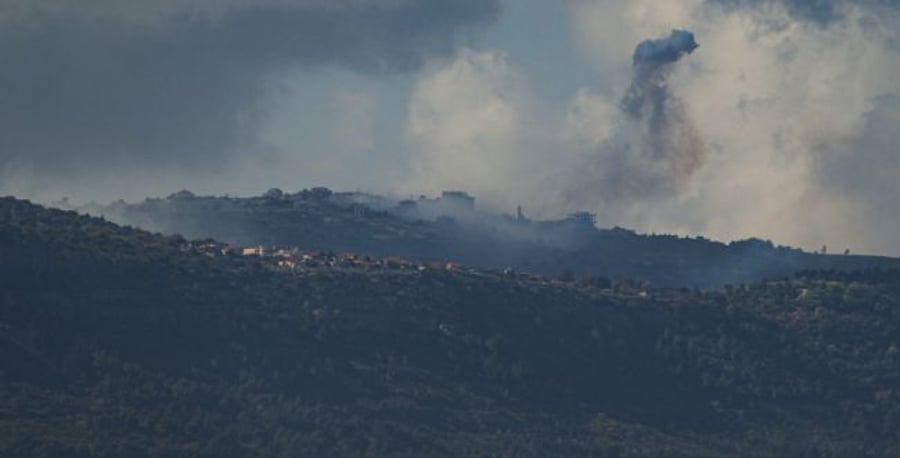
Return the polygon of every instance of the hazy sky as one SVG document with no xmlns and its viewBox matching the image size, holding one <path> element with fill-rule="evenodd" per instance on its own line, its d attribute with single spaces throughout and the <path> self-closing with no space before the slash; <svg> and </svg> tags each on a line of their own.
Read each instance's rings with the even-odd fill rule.
<svg viewBox="0 0 900 458">
<path fill-rule="evenodd" d="M 597 213 L 600 226 L 623 225 L 647 232 L 698 234 L 726 240 L 755 236 L 800 247 L 900 255 L 900 0 L 307 0 L 0 0 L 0 192 L 46 202 L 66 196 L 78 202 L 140 199 L 185 188 L 209 194 L 258 194 L 273 186 L 289 191 L 318 185 L 410 195 L 433 194 L 449 188 L 469 190 L 484 207 L 510 212 L 520 203 L 530 215 L 552 217 L 583 208 Z M 667 38 L 674 29 L 692 31 L 701 47 L 650 72 L 633 61 L 634 48 L 643 41 Z M 637 87 L 644 107 L 639 117 L 621 108 L 624 97 Z"/>
</svg>

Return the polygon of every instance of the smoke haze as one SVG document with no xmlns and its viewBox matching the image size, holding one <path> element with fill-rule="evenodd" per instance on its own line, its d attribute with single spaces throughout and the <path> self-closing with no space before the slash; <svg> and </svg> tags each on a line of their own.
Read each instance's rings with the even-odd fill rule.
<svg viewBox="0 0 900 458">
<path fill-rule="evenodd" d="M 623 225 L 647 231 L 701 234 L 727 240 L 757 236 L 814 250 L 827 243 L 834 250 L 900 254 L 896 237 L 887 235 L 900 221 L 900 205 L 893 195 L 897 186 L 879 178 L 900 174 L 896 145 L 900 138 L 886 126 L 897 117 L 900 67 L 897 2 L 681 1 L 666 2 L 570 0 L 569 6 L 576 45 L 604 78 L 576 91 L 567 108 L 558 111 L 531 92 L 512 62 L 500 61 L 478 81 L 494 87 L 517 87 L 517 95 L 493 93 L 473 99 L 466 110 L 487 113 L 488 107 L 516 107 L 491 114 L 502 129 L 479 128 L 487 130 L 455 146 L 454 153 L 425 148 L 414 156 L 439 166 L 440 174 L 424 175 L 458 178 L 441 182 L 464 188 L 505 189 L 513 196 L 495 203 L 507 209 L 520 202 L 534 214 L 558 214 L 579 209 L 595 211 L 602 226 Z M 688 59 L 668 40 L 657 39 L 671 29 L 695 32 L 702 47 Z M 456 92 L 455 82 L 429 86 L 429 94 Z M 482 139 L 499 135 L 504 146 L 482 147 Z M 452 120 L 454 111 L 430 107 L 428 111 Z M 491 162 L 505 156 L 513 158 L 504 169 Z M 654 65 L 642 67 L 641 56 L 653 56 Z M 451 63 L 440 78 L 456 77 Z M 440 80 L 431 74 L 422 79 L 430 85 Z M 512 179 L 507 176 L 515 166 L 523 170 Z M 440 123 L 443 132 L 453 129 L 454 123 Z M 416 129 L 415 138 L 435 138 Z"/>
<path fill-rule="evenodd" d="M 445 189 L 463 189 L 477 196 L 480 206 L 512 212 L 520 203 L 532 217 L 556 217 L 581 209 L 596 213 L 599 225 L 633 227 L 640 231 L 697 234 L 725 240 L 759 237 L 802 247 L 900 255 L 896 226 L 900 228 L 900 162 L 896 145 L 900 144 L 900 2 L 893 0 L 564 0 L 570 45 L 592 78 L 548 93 L 528 69 L 553 64 L 561 79 L 576 71 L 569 60 L 545 53 L 539 43 L 519 43 L 516 50 L 494 47 L 480 35 L 520 2 L 411 0 L 120 1 L 0 0 L 0 191 L 49 200 L 66 195 L 118 197 L 128 190 L 165 195 L 183 187 L 210 193 L 261 191 L 273 186 L 363 188 L 406 195 L 436 194 Z M 286 147 L 266 140 L 269 130 L 295 133 Z M 333 73 L 347 84 L 322 90 Z M 291 116 L 275 115 L 273 107 L 287 104 Z"/>
</svg>

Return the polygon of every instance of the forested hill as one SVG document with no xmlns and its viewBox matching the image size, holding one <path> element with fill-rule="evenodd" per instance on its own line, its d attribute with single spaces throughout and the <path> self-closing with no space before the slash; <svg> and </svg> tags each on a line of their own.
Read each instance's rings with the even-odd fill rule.
<svg viewBox="0 0 900 458">
<path fill-rule="evenodd" d="M 508 268 L 550 276 L 595 276 L 646 281 L 658 286 L 681 287 L 720 287 L 780 277 L 802 270 L 861 270 L 869 268 L 900 268 L 900 260 L 881 257 L 837 254 L 808 253 L 757 239 L 723 243 L 701 238 L 687 238 L 664 235 L 642 235 L 622 228 L 597 229 L 591 221 L 591 215 L 581 212 L 560 220 L 540 221 L 480 211 L 463 201 L 443 198 L 398 202 L 383 197 L 357 193 L 333 193 L 324 187 L 292 193 L 273 190 L 261 196 L 244 198 L 199 196 L 183 191 L 163 199 L 149 199 L 132 205 L 121 202 L 106 206 L 87 206 L 80 210 L 124 224 L 131 224 L 150 230 L 196 238 L 210 237 L 240 246 L 297 246 L 308 249 L 380 256 L 393 255 L 420 261 L 452 261 L 482 268 L 497 269 Z"/>
<path fill-rule="evenodd" d="M 284 271 L 252 258 L 207 255 L 180 237 L 165 237 L 4 197 L 0 207 L 0 456 L 33 457 L 512 456 L 718 457 L 900 456 L 900 274 L 894 271 L 864 271 L 848 274 L 810 272 L 801 276 L 720 291 L 638 290 L 618 282 L 610 289 L 469 270 L 318 267 Z"/>
</svg>

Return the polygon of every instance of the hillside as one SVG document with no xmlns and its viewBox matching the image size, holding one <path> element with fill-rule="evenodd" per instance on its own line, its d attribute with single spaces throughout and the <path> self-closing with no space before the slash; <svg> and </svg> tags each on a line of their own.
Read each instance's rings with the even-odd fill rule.
<svg viewBox="0 0 900 458">
<path fill-rule="evenodd" d="M 343 268 L 325 266 L 286 271 L 250 257 L 209 256 L 181 237 L 158 235 L 5 197 L 0 200 L 0 394 L 0 456 L 30 457 L 321 456 L 613 456 L 617 457 L 808 456 L 900 456 L 900 274 L 896 271 L 816 272 L 719 291 L 647 289 L 616 281 L 609 290 L 578 282 L 560 283 L 478 270 Z"/>
<path fill-rule="evenodd" d="M 273 190 L 263 196 L 246 198 L 196 196 L 185 191 L 163 199 L 148 199 L 139 203 L 84 207 L 80 210 L 118 222 L 168 234 L 181 234 L 190 238 L 212 238 L 240 246 L 274 245 L 379 256 L 393 255 L 420 261 L 452 261 L 487 269 L 513 269 L 552 277 L 569 276 L 602 276 L 620 280 L 629 279 L 670 287 L 721 287 L 781 277 L 803 270 L 863 270 L 869 268 L 900 268 L 900 259 L 869 256 L 813 254 L 756 239 L 725 243 L 700 238 L 686 238 L 663 235 L 643 235 L 621 228 L 599 229 L 594 226 L 591 215 L 581 212 L 561 220 L 541 221 L 482 212 L 467 204 L 443 198 L 396 202 L 384 197 L 355 193 L 334 193 L 322 187 L 291 194 Z"/>
</svg>

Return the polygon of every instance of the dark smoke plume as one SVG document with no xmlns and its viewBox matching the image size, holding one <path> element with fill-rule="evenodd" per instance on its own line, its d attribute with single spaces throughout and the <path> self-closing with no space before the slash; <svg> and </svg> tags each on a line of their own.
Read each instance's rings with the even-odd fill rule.
<svg viewBox="0 0 900 458">
<path fill-rule="evenodd" d="M 674 30 L 669 37 L 663 39 L 651 40 L 646 40 L 640 43 L 636 48 L 633 57 L 633 61 L 635 65 L 653 63 L 670 63 L 675 62 L 681 58 L 684 54 L 688 54 L 694 51 L 699 46 L 696 42 L 693 34 L 689 32 L 681 30 Z"/>
<path fill-rule="evenodd" d="M 671 64 L 677 62 L 681 57 L 694 51 L 698 46 L 692 33 L 680 30 L 674 30 L 667 38 L 643 41 L 636 47 L 633 57 L 633 63 L 635 74 L 631 87 L 622 102 L 622 108 L 629 114 L 636 118 L 640 118 L 643 111 L 648 106 L 654 109 L 654 114 L 661 114 L 667 99 L 671 99 L 667 90 L 667 80 L 671 70 Z"/>
<path fill-rule="evenodd" d="M 693 52 L 698 46 L 692 33 L 675 29 L 668 37 L 643 41 L 636 47 L 633 57 L 634 76 L 630 88 L 621 102 L 621 108 L 638 127 L 641 137 L 637 146 L 632 145 L 628 147 L 643 160 L 652 163 L 658 177 L 654 187 L 666 189 L 677 187 L 701 165 L 705 157 L 704 145 L 687 115 L 682 101 L 671 92 L 669 80 L 674 64 L 684 56 Z"/>
</svg>

